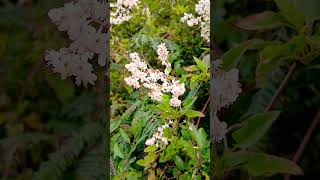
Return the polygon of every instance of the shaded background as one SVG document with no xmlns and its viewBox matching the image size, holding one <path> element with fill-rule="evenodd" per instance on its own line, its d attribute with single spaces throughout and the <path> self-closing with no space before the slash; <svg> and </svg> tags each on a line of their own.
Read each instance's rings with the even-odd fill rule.
<svg viewBox="0 0 320 180">
<path fill-rule="evenodd" d="M 267 137 L 259 144 L 259 148 L 271 154 L 287 158 L 292 159 L 316 115 L 319 109 L 320 101 L 319 91 L 320 85 L 320 69 L 314 68 L 320 61 L 318 56 L 312 59 L 312 63 L 305 65 L 299 62 L 294 70 L 292 75 L 284 89 L 273 105 L 272 110 L 280 110 L 281 114 L 269 132 Z M 297 34 L 288 28 L 279 28 L 262 32 L 252 32 L 241 29 L 235 25 L 240 18 L 265 11 L 279 11 L 275 2 L 271 0 L 215 0 L 213 20 L 214 25 L 213 30 L 215 44 L 217 47 L 215 54 L 218 58 L 225 52 L 243 42 L 249 39 L 258 38 L 275 41 L 285 41 Z M 285 63 L 280 66 L 278 74 L 274 74 L 267 79 L 267 83 L 262 87 L 259 88 L 255 80 L 256 72 L 256 67 L 259 62 L 259 56 L 258 51 L 247 51 L 242 58 L 238 67 L 240 71 L 240 80 L 242 84 L 243 91 L 242 95 L 230 110 L 225 110 L 221 115 L 228 123 L 233 124 L 239 122 L 238 117 L 263 110 L 270 101 L 283 78 L 287 74 L 292 63 Z M 303 170 L 306 175 L 298 177 L 291 177 L 291 179 L 320 179 L 320 133 L 318 125 L 311 136 L 310 140 L 305 147 L 305 151 L 297 163 Z M 306 3 L 302 5 L 298 6 L 302 12 L 319 12 L 320 5 L 310 6 Z M 312 35 L 318 35 L 320 30 L 318 19 L 311 28 L 313 32 Z M 236 172 L 227 178 L 234 179 L 245 179 L 247 175 L 242 175 Z M 279 175 L 266 179 L 283 179 L 283 176 Z M 316 3 L 317 1 L 311 1 L 308 3 Z"/>
<path fill-rule="evenodd" d="M 77 87 L 71 79 L 61 80 L 58 74 L 53 73 L 51 68 L 47 67 L 44 60 L 45 50 L 50 49 L 58 49 L 69 44 L 67 34 L 63 32 L 59 32 L 47 15 L 50 9 L 63 6 L 64 0 L 0 0 L 0 7 L 0 178 L 5 179 L 103 179 L 107 175 L 106 161 L 106 142 L 102 136 L 107 132 L 102 124 L 106 121 L 103 104 L 106 100 L 105 93 L 104 69 L 99 70 L 96 85 L 88 88 Z"/>
</svg>

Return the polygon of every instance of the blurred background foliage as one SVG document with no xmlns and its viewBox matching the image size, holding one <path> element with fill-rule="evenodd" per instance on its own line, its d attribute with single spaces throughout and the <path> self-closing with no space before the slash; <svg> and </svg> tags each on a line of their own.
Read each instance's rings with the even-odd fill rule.
<svg viewBox="0 0 320 180">
<path fill-rule="evenodd" d="M 228 67 L 238 66 L 240 72 L 240 76 L 243 92 L 236 103 L 229 109 L 224 110 L 219 116 L 230 125 L 242 122 L 248 115 L 265 111 L 273 96 L 279 87 L 282 81 L 292 68 L 294 72 L 271 108 L 282 112 L 269 131 L 267 136 L 255 147 L 258 151 L 262 151 L 289 159 L 293 158 L 309 127 L 319 110 L 320 100 L 319 92 L 320 84 L 319 54 L 320 10 L 319 1 L 313 0 L 300 1 L 292 0 L 213 0 L 213 26 L 211 26 L 214 36 L 215 56 L 222 59 Z M 320 133 L 318 125 L 311 137 L 310 142 L 306 145 L 304 153 L 297 163 L 304 170 L 304 176 L 291 177 L 291 179 L 316 179 L 320 177 L 319 171 L 320 167 L 319 160 L 319 139 Z M 247 175 L 236 171 L 228 175 L 224 178 L 235 179 L 248 179 Z M 282 175 L 277 175 L 266 179 L 283 179 Z M 233 143 L 232 138 L 228 137 L 229 142 Z"/>
<path fill-rule="evenodd" d="M 48 179 L 105 179 L 107 170 L 106 165 L 106 143 L 103 137 L 106 133 L 104 125 L 106 121 L 104 111 L 105 91 L 104 76 L 105 70 L 101 69 L 97 75 L 98 79 L 95 86 L 87 89 L 75 86 L 73 80 L 62 80 L 44 63 L 44 54 L 47 49 L 58 49 L 68 44 L 66 33 L 58 31 L 56 27 L 47 16 L 48 10 L 63 6 L 64 0 L 0 0 L 0 110 L 0 178 L 5 179 L 37 179 L 41 180 Z"/>
</svg>

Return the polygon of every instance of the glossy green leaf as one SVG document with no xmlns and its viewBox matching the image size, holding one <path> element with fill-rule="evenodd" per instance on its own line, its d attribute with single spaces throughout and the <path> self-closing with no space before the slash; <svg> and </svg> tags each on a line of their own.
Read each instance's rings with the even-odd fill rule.
<svg viewBox="0 0 320 180">
<path fill-rule="evenodd" d="M 144 159 L 140 159 L 142 160 L 138 160 L 136 163 L 141 166 L 145 167 L 149 165 L 149 163 Z"/>
<path fill-rule="evenodd" d="M 197 97 L 193 96 L 194 97 L 191 97 L 187 99 L 183 102 L 183 108 L 186 110 L 191 108 L 195 101 L 196 101 Z"/>
<path fill-rule="evenodd" d="M 181 170 L 185 169 L 185 166 L 183 161 L 179 155 L 175 155 L 173 158 L 174 161 L 176 166 Z"/>
<path fill-rule="evenodd" d="M 194 58 L 194 59 L 198 67 L 201 71 L 206 72 L 207 70 L 207 68 L 205 64 L 199 59 L 195 57 Z"/>
<path fill-rule="evenodd" d="M 207 145 L 207 136 L 205 130 L 202 128 L 200 128 L 197 133 L 196 135 L 196 139 L 197 143 L 201 149 L 202 148 L 206 145 Z"/>
<path fill-rule="evenodd" d="M 114 146 L 114 154 L 119 157 L 123 159 L 124 157 L 124 152 L 122 148 L 119 144 L 115 143 Z"/>
<path fill-rule="evenodd" d="M 150 146 L 149 146 L 143 150 L 145 151 L 143 152 L 153 152 L 157 150 L 158 149 L 156 145 L 154 144 Z"/>
<path fill-rule="evenodd" d="M 199 70 L 198 66 L 196 65 L 193 65 L 185 67 L 183 69 L 188 72 L 196 71 Z"/>
<path fill-rule="evenodd" d="M 261 139 L 265 134 L 271 126 L 272 124 L 277 118 L 279 114 L 279 111 L 270 111 L 272 112 L 259 113 L 245 120 L 243 127 L 233 133 L 232 136 L 236 142 L 236 146 L 242 148 L 247 148 L 253 145 Z"/>
<path fill-rule="evenodd" d="M 254 48 L 259 44 L 263 43 L 263 41 L 259 39 L 251 39 L 253 40 L 249 40 L 241 44 L 236 47 L 231 49 L 225 53 L 222 57 L 223 65 L 223 69 L 226 71 L 228 71 L 236 67 L 240 60 L 243 54 L 248 50 Z"/>
<path fill-rule="evenodd" d="M 250 31 L 262 31 L 269 30 L 280 27 L 281 26 L 284 24 L 284 21 L 282 17 L 277 13 L 269 11 L 266 11 L 264 12 L 248 16 L 241 19 L 234 24 L 239 28 Z"/>
<path fill-rule="evenodd" d="M 288 21 L 289 22 L 299 28 L 300 28 L 303 26 L 305 18 L 304 17 L 294 4 L 292 0 L 275 0 L 276 3 L 280 10 L 283 15 Z"/>
<path fill-rule="evenodd" d="M 246 169 L 250 175 L 255 176 L 269 176 L 277 174 L 286 174 L 299 175 L 303 174 L 301 168 L 291 161 L 283 158 L 263 153 L 252 152 L 246 151 L 237 151 L 235 152 L 229 152 L 225 153 L 223 157 L 225 168 L 229 170 L 240 169 Z"/>
<path fill-rule="evenodd" d="M 293 0 L 294 3 L 297 8 L 305 17 L 308 22 L 311 22 L 320 19 L 320 1 L 318 0 Z"/>
<path fill-rule="evenodd" d="M 122 129 L 120 128 L 119 130 L 120 134 L 125 141 L 125 142 L 130 143 L 130 139 L 126 132 Z"/>
<path fill-rule="evenodd" d="M 253 176 L 261 176 L 263 175 L 268 176 L 281 173 L 282 174 L 302 175 L 304 173 L 303 172 L 299 166 L 298 166 L 293 162 L 289 160 L 279 157 L 262 153 L 251 153 L 251 154 L 248 161 L 247 168 L 249 173 Z"/>
<path fill-rule="evenodd" d="M 197 111 L 189 109 L 190 110 L 185 111 L 184 114 L 185 115 L 190 118 L 199 117 L 204 117 L 204 114 L 199 111 Z"/>
<path fill-rule="evenodd" d="M 202 60 L 203 64 L 205 65 L 206 69 L 210 69 L 211 63 L 210 58 L 210 54 L 206 55 Z"/>
</svg>

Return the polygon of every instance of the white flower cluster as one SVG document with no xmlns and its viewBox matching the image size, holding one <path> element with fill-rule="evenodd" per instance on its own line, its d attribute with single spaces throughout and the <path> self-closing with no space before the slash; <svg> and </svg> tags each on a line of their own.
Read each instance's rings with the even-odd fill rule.
<svg viewBox="0 0 320 180">
<path fill-rule="evenodd" d="M 199 0 L 198 4 L 196 4 L 195 9 L 196 12 L 198 16 L 196 17 L 191 14 L 185 13 L 184 12 L 184 16 L 181 19 L 182 22 L 185 22 L 191 27 L 195 25 L 200 25 L 201 31 L 201 36 L 208 42 L 210 42 L 210 1 L 208 0 Z"/>
<path fill-rule="evenodd" d="M 140 0 L 117 0 L 117 2 L 115 3 L 110 3 L 110 7 L 112 8 L 110 20 L 111 24 L 116 24 L 114 25 L 120 24 L 131 19 L 132 16 L 130 14 L 134 7 L 138 7 L 139 1 Z"/>
<path fill-rule="evenodd" d="M 62 48 L 58 51 L 52 50 L 48 50 L 46 53 L 45 60 L 49 66 L 52 66 L 54 72 L 60 73 L 62 79 L 73 76 L 75 76 L 77 85 L 81 85 L 81 82 L 86 88 L 88 83 L 93 84 L 97 78 L 93 71 L 92 65 L 87 61 L 93 58 L 95 54 L 98 56 L 98 64 L 103 67 L 106 63 L 107 53 L 107 34 L 102 32 L 107 24 L 107 9 L 108 7 L 107 2 L 95 0 L 77 0 L 64 4 L 64 7 L 52 9 L 48 14 L 50 18 L 58 27 L 59 31 L 66 31 L 72 41 L 68 48 Z M 100 27 L 96 28 L 92 24 L 98 25 Z"/>
<path fill-rule="evenodd" d="M 164 43 L 163 43 L 158 46 L 157 52 L 159 60 L 161 60 L 162 64 L 166 66 L 165 73 L 157 69 L 150 69 L 145 61 L 142 60 L 136 52 L 129 55 L 131 60 L 131 62 L 125 65 L 126 69 L 133 75 L 125 78 L 124 81 L 130 86 L 136 89 L 140 88 L 142 83 L 145 88 L 149 89 L 148 96 L 152 99 L 160 102 L 162 101 L 162 97 L 164 93 L 171 93 L 172 97 L 170 100 L 170 105 L 174 107 L 179 107 L 181 104 L 181 100 L 179 100 L 179 96 L 183 95 L 186 90 L 184 83 L 181 83 L 173 77 L 169 76 L 171 65 L 168 61 L 168 54 L 169 52 L 166 47 Z"/>
<path fill-rule="evenodd" d="M 213 74 L 212 80 L 213 84 L 212 86 L 213 100 L 213 109 L 214 113 L 213 120 L 212 126 L 213 124 L 213 141 L 218 142 L 219 142 L 224 138 L 225 138 L 227 131 L 227 123 L 219 120 L 216 114 L 221 108 L 226 107 L 230 105 L 234 102 L 235 102 L 242 90 L 241 89 L 239 81 L 239 73 L 238 69 L 234 68 L 227 72 L 221 70 L 222 65 L 223 67 L 223 63 L 221 60 L 217 60 L 213 62 L 212 74 Z"/>
<path fill-rule="evenodd" d="M 149 146 L 154 144 L 158 147 L 160 143 L 162 143 L 166 145 L 168 145 L 168 139 L 165 137 L 164 136 L 163 132 L 165 128 L 169 128 L 169 126 L 170 125 L 166 124 L 159 127 L 158 126 L 157 132 L 153 134 L 154 135 L 150 138 L 146 140 L 145 145 Z"/>
<path fill-rule="evenodd" d="M 215 142 L 219 142 L 226 137 L 227 129 L 227 123 L 223 121 L 219 121 L 218 116 L 217 118 L 216 113 L 213 118 L 214 118 L 213 124 L 214 128 L 213 133 L 213 137 Z"/>
<path fill-rule="evenodd" d="M 240 83 L 238 82 L 239 78 L 239 73 L 238 69 L 235 68 L 227 72 L 221 71 L 221 70 L 213 72 L 213 91 L 212 89 L 214 101 L 213 102 L 213 107 L 217 110 L 218 110 L 223 107 L 229 106 L 231 104 L 236 101 L 237 98 L 241 92 Z"/>
</svg>

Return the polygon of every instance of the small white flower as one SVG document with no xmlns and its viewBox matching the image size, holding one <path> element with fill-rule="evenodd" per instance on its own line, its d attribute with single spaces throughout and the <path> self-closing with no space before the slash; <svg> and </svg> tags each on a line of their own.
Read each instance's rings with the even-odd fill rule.
<svg viewBox="0 0 320 180">
<path fill-rule="evenodd" d="M 147 139 L 145 143 L 145 145 L 149 146 L 154 144 L 156 142 L 152 139 Z"/>
<path fill-rule="evenodd" d="M 174 107 L 179 107 L 181 104 L 181 100 L 180 100 L 176 97 L 174 97 L 170 99 L 170 105 Z"/>
<path fill-rule="evenodd" d="M 130 59 L 129 63 L 124 66 L 132 75 L 124 79 L 126 84 L 137 89 L 141 87 L 141 85 L 149 90 L 148 95 L 151 99 L 162 103 L 164 93 L 172 93 L 174 98 L 170 100 L 170 105 L 174 107 L 180 106 L 181 102 L 178 98 L 179 96 L 183 95 L 186 90 L 184 83 L 179 83 L 179 81 L 174 78 L 169 76 L 169 69 L 171 65 L 167 60 L 168 55 L 169 51 L 166 48 L 164 43 L 161 43 L 158 47 L 157 51 L 159 58 L 162 62 L 162 64 L 166 66 L 165 73 L 157 69 L 149 69 L 146 62 L 140 58 L 138 53 L 134 52 L 129 54 Z"/>
<path fill-rule="evenodd" d="M 192 26 L 196 25 L 200 25 L 201 30 L 200 32 L 202 37 L 208 42 L 210 41 L 210 1 L 208 0 L 199 0 L 197 4 L 195 6 L 195 10 L 198 16 L 199 17 L 194 17 L 192 14 L 184 13 L 184 15 L 181 19 L 182 22 L 186 22 L 188 26 L 192 27 Z"/>
<path fill-rule="evenodd" d="M 182 84 L 177 81 L 174 81 L 172 87 L 171 94 L 172 92 L 173 96 L 178 97 L 184 94 L 185 90 L 186 91 L 184 83 L 182 83 Z"/>
</svg>

